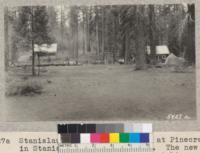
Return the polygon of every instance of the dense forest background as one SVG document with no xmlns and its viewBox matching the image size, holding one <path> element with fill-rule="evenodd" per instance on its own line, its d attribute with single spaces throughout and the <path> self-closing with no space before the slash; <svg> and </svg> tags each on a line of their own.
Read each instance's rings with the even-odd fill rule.
<svg viewBox="0 0 200 153">
<path fill-rule="evenodd" d="M 45 44 L 58 43 L 58 49 L 55 59 L 62 61 L 69 59 L 73 59 L 82 63 L 99 61 L 105 64 L 114 63 L 121 58 L 125 59 L 125 64 L 131 63 L 132 57 L 135 57 L 136 68 L 141 69 L 145 68 L 147 63 L 146 58 L 146 47 L 150 45 L 151 51 L 151 59 L 148 64 L 156 64 L 155 57 L 155 46 L 161 45 L 165 45 L 169 47 L 169 50 L 177 56 L 185 58 L 189 64 L 195 64 L 195 6 L 192 4 L 178 4 L 174 5 L 124 5 L 86 6 L 55 6 L 42 6 L 6 7 L 4 13 L 5 11 L 5 62 L 6 68 L 15 63 L 17 63 L 19 57 L 24 54 L 29 53 L 33 50 L 35 44 Z"/>
<path fill-rule="evenodd" d="M 196 119 L 196 91 L 195 58 L 195 4 L 166 4 L 164 5 L 111 5 L 77 6 L 27 6 L 5 7 L 4 13 L 5 63 L 5 101 L 6 111 L 3 107 L 1 112 L 6 112 L 4 121 L 27 121 L 94 120 L 165 120 L 169 120 L 170 114 L 178 115 L 187 120 Z M 55 52 L 50 52 L 48 46 L 56 46 Z M 37 51 L 36 46 L 47 46 L 45 49 Z M 158 46 L 160 49 L 158 54 Z"/>
</svg>

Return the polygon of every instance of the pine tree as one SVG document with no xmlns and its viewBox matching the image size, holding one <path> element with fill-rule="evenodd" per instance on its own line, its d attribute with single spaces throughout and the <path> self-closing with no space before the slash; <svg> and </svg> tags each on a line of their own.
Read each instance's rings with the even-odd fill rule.
<svg viewBox="0 0 200 153">
<path fill-rule="evenodd" d="M 19 44 L 26 48 L 31 48 L 32 50 L 32 74 L 34 77 L 35 73 L 35 61 L 34 44 L 36 44 L 40 45 L 45 43 L 48 44 L 52 42 L 52 38 L 49 35 L 50 28 L 48 26 L 48 14 L 45 6 L 41 6 L 33 7 L 28 6 L 24 7 L 20 7 L 19 12 L 19 16 L 16 23 L 15 30 L 19 36 L 18 39 L 19 39 L 18 42 Z"/>
<path fill-rule="evenodd" d="M 77 61 L 78 59 L 78 44 L 79 46 L 78 41 L 78 8 L 76 6 L 72 6 L 74 7 L 71 7 L 70 14 L 70 18 L 71 32 L 72 42 L 72 46 L 71 50 L 72 48 L 73 58 L 75 58 Z"/>
</svg>

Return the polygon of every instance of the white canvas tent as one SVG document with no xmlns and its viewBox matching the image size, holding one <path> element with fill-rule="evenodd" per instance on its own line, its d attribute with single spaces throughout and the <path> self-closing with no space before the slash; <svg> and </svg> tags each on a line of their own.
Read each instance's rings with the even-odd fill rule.
<svg viewBox="0 0 200 153">
<path fill-rule="evenodd" d="M 166 59 L 165 64 L 169 66 L 183 66 L 185 62 L 185 59 L 180 57 L 175 56 L 172 52 Z"/>
<path fill-rule="evenodd" d="M 55 55 L 57 52 L 57 44 L 55 43 L 53 44 L 47 45 L 49 44 L 44 44 L 40 45 L 34 44 L 34 52 L 36 53 L 44 56 L 45 55 Z"/>
</svg>

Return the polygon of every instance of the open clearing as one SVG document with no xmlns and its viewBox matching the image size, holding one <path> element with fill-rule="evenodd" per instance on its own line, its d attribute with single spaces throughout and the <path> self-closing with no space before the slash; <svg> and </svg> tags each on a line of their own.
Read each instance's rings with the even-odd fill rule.
<svg viewBox="0 0 200 153">
<path fill-rule="evenodd" d="M 165 120 L 168 114 L 182 114 L 187 115 L 194 119 L 196 115 L 195 84 L 195 73 L 174 73 L 160 69 L 150 69 L 143 71 L 133 71 L 133 65 L 84 65 L 82 66 L 75 66 L 45 67 L 46 72 L 41 73 L 41 77 L 23 77 L 28 74 L 22 74 L 23 71 L 10 72 L 7 76 L 7 86 L 10 90 L 15 88 L 19 85 L 25 84 L 29 85 L 36 84 L 42 86 L 42 93 L 37 95 L 25 96 L 18 95 L 12 96 L 6 96 L 5 105 L 5 113 L 6 121 L 44 121 L 67 120 L 149 120 Z"/>
</svg>

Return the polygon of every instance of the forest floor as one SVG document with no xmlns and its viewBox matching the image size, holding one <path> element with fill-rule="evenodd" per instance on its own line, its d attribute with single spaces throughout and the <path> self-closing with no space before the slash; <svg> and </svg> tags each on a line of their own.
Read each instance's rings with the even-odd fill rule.
<svg viewBox="0 0 200 153">
<path fill-rule="evenodd" d="M 179 73 L 172 72 L 167 69 L 154 68 L 142 71 L 134 71 L 133 65 L 84 65 L 80 66 L 73 66 L 43 67 L 40 77 L 34 77 L 30 76 L 30 72 L 14 68 L 7 73 L 6 80 L 7 95 L 5 98 L 4 108 L 5 112 L 4 116 L 6 121 L 44 121 L 67 120 L 142 120 L 165 120 L 168 114 L 181 114 L 186 115 L 194 119 L 196 115 L 195 81 L 195 72 Z M 24 86 L 37 86 L 39 91 L 30 93 L 23 94 L 23 92 L 14 93 Z"/>
</svg>

